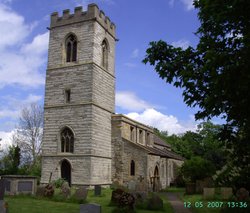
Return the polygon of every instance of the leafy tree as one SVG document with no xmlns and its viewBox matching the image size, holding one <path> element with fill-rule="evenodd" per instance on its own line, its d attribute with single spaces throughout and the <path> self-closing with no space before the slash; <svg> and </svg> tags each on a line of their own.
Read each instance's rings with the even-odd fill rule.
<svg viewBox="0 0 250 213">
<path fill-rule="evenodd" d="M 43 108 L 37 104 L 33 103 L 28 107 L 23 108 L 19 121 L 19 124 L 16 132 L 14 135 L 16 141 L 21 150 L 22 154 L 23 165 L 24 164 L 28 164 L 32 166 L 36 164 L 41 152 L 41 143 L 43 132 Z"/>
<path fill-rule="evenodd" d="M 197 157 L 193 157 L 189 160 L 185 161 L 181 168 L 181 173 L 184 177 L 187 182 L 194 182 L 197 180 L 199 180 L 210 176 L 214 174 L 215 170 L 215 169 L 214 165 L 210 162 L 200 157 L 196 156 Z"/>
<path fill-rule="evenodd" d="M 161 78 L 177 87 L 183 88 L 183 92 L 184 102 L 189 106 L 193 107 L 198 106 L 199 110 L 195 115 L 196 119 L 209 119 L 215 116 L 221 116 L 227 121 L 221 134 L 221 139 L 227 141 L 232 151 L 231 161 L 238 170 L 237 175 L 243 180 L 241 184 L 249 189 L 250 167 L 249 169 L 250 155 L 250 95 L 249 91 L 250 79 L 250 61 L 249 57 L 250 53 L 250 1 L 242 0 L 215 1 L 209 0 L 194 0 L 194 7 L 199 10 L 198 15 L 200 22 L 200 26 L 195 34 L 199 37 L 199 42 L 196 48 L 190 47 L 186 49 L 176 48 L 163 41 L 150 42 L 150 46 L 147 50 L 147 54 L 143 62 L 155 66 L 155 69 Z"/>
<path fill-rule="evenodd" d="M 20 147 L 19 149 L 18 145 L 13 145 L 8 147 L 8 153 L 4 155 L 2 159 L 1 158 L 2 169 L 2 173 L 5 174 L 17 174 L 18 172 L 18 167 L 20 163 L 20 159 L 21 155 L 20 152 Z"/>
</svg>

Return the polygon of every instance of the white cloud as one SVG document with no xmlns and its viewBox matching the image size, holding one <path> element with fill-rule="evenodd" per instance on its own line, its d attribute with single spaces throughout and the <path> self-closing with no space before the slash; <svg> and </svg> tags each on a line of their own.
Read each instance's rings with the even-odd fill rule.
<svg viewBox="0 0 250 213">
<path fill-rule="evenodd" d="M 132 58 L 137 58 L 139 54 L 139 49 L 137 48 L 135 49 L 134 49 L 131 55 Z"/>
<path fill-rule="evenodd" d="M 141 111 L 146 109 L 149 108 L 153 107 L 152 105 L 141 99 L 137 97 L 134 93 L 127 91 L 118 91 L 116 94 L 116 106 L 121 107 L 122 109 L 134 111 Z"/>
<path fill-rule="evenodd" d="M 87 5 L 91 2 L 88 0 L 75 0 L 76 4 L 76 6 L 83 6 L 83 8 L 87 8 Z"/>
<path fill-rule="evenodd" d="M 128 67 L 129 68 L 133 68 L 137 66 L 135 63 L 126 62 L 125 64 L 124 62 L 124 66 Z"/>
<path fill-rule="evenodd" d="M 17 84 L 22 86 L 37 87 L 44 84 L 44 77 L 41 73 L 39 69 L 46 63 L 46 59 L 45 54 L 47 52 L 48 44 L 48 32 L 45 33 L 37 35 L 30 44 L 23 45 L 21 49 L 13 52 L 9 51 L 0 51 L 0 56 L 2 63 L 0 66 L 0 87 L 3 87 L 7 85 L 13 84 Z"/>
<path fill-rule="evenodd" d="M 194 121 L 192 119 L 184 124 L 181 124 L 175 116 L 171 115 L 166 115 L 152 108 L 150 108 L 145 110 L 141 113 L 131 112 L 133 113 L 128 113 L 127 116 L 137 121 L 153 127 L 155 127 L 162 131 L 168 131 L 169 134 L 176 134 L 183 133 L 189 130 L 194 131 L 196 130 L 196 125 Z"/>
<path fill-rule="evenodd" d="M 27 55 L 34 54 L 39 56 L 42 55 L 48 51 L 48 50 L 49 32 L 47 32 L 43 34 L 39 34 L 33 39 L 32 43 L 24 45 L 21 49 L 21 53 L 22 52 Z"/>
<path fill-rule="evenodd" d="M 193 2 L 193 0 L 181 0 L 181 1 L 184 5 L 186 9 L 186 10 L 190 10 L 194 9 Z"/>
<path fill-rule="evenodd" d="M 8 96 L 2 97 L 5 103 L 6 104 L 1 107 L 0 108 L 0 119 L 2 118 L 6 118 L 17 119 L 20 115 L 22 108 L 31 104 L 32 103 L 40 101 L 42 98 L 42 96 L 35 95 L 33 94 L 29 94 L 26 98 L 22 99 L 18 99 Z"/>
<path fill-rule="evenodd" d="M 0 88 L 9 85 L 13 85 L 13 84 L 27 87 L 37 87 L 44 84 L 44 76 L 40 73 L 40 68 L 45 65 L 47 58 L 45 57 L 47 52 L 48 46 L 49 33 L 40 34 L 34 37 L 32 42 L 23 44 L 27 38 L 30 34 L 32 30 L 37 24 L 37 21 L 30 24 L 26 24 L 23 17 L 5 5 L 0 4 L 0 33 L 1 37 L 0 42 L 0 56 L 1 60 L 0 67 Z"/>
<path fill-rule="evenodd" d="M 14 132 L 14 130 L 9 132 L 1 131 L 0 132 L 0 139 L 2 139 L 0 142 L 0 151 L 6 150 L 8 147 L 9 146 L 13 143 L 12 142 L 11 138 Z"/>
<path fill-rule="evenodd" d="M 178 1 L 182 3 L 187 11 L 189 11 L 193 9 L 194 9 L 193 2 L 195 0 L 169 0 L 169 3 L 170 7 L 173 7 L 176 1 Z"/>
<path fill-rule="evenodd" d="M 29 34 L 31 28 L 32 27 L 24 23 L 24 18 L 13 11 L 8 7 L 6 5 L 0 4 L 0 33 L 1 37 L 0 42 L 0 50 L 6 48 L 7 46 L 11 46 L 16 45 L 21 43 L 25 37 Z"/>
<path fill-rule="evenodd" d="M 181 47 L 182 49 L 186 49 L 190 46 L 190 42 L 188 40 L 182 39 L 174 42 L 172 42 L 172 44 L 175 48 L 176 47 Z"/>
</svg>

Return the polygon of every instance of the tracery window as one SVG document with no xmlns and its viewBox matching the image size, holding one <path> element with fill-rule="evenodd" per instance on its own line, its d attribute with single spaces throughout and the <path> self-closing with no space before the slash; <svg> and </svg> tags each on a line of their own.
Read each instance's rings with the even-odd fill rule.
<svg viewBox="0 0 250 213">
<path fill-rule="evenodd" d="M 68 152 L 73 153 L 74 149 L 74 136 L 72 131 L 67 127 L 65 127 L 61 133 L 61 152 Z"/>
<path fill-rule="evenodd" d="M 67 38 L 65 42 L 66 52 L 66 62 L 75 62 L 77 58 L 77 39 L 75 35 L 71 34 L 67 37 Z"/>
<path fill-rule="evenodd" d="M 108 45 L 106 40 L 103 40 L 101 47 L 102 45 L 102 66 L 106 69 L 108 69 Z"/>
<path fill-rule="evenodd" d="M 135 176 L 135 164 L 134 160 L 131 160 L 130 167 L 130 174 L 131 176 Z"/>
</svg>

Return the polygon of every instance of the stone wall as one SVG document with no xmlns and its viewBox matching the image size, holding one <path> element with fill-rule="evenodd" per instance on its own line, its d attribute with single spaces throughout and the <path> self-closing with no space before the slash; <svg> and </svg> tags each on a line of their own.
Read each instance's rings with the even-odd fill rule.
<svg viewBox="0 0 250 213">
<path fill-rule="evenodd" d="M 45 102 L 44 109 L 44 133 L 42 145 L 42 174 L 41 183 L 47 183 L 52 171 L 52 181 L 61 177 L 61 163 L 63 159 L 67 159 L 71 166 L 71 179 L 72 185 L 111 184 L 111 115 L 114 111 L 115 91 L 114 63 L 115 45 L 115 27 L 99 8 L 92 3 L 84 13 L 80 7 L 75 9 L 75 13 L 71 15 L 69 10 L 63 10 L 63 17 L 59 17 L 57 13 L 53 13 L 51 17 L 48 65 L 46 76 Z M 70 128 L 74 134 L 74 153 L 61 152 L 61 138 L 60 133 L 64 127 Z M 65 40 L 71 32 L 77 37 L 77 60 L 74 62 L 66 62 Z M 107 69 L 102 66 L 101 58 L 102 48 L 101 44 L 104 39 L 108 42 L 108 65 Z M 66 102 L 65 90 L 70 90 L 70 102 Z"/>
</svg>

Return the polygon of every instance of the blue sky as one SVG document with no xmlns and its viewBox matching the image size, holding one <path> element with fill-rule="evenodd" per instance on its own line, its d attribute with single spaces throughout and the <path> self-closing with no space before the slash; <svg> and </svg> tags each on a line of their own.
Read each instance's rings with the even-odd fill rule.
<svg viewBox="0 0 250 213">
<path fill-rule="evenodd" d="M 96 3 L 116 25 L 118 42 L 116 48 L 116 113 L 122 113 L 144 123 L 172 133 L 179 133 L 188 130 L 194 130 L 196 124 L 193 117 L 195 110 L 187 107 L 183 102 L 181 91 L 166 83 L 160 79 L 152 67 L 145 65 L 141 62 L 150 41 L 162 39 L 176 46 L 186 47 L 189 45 L 196 46 L 197 38 L 194 34 L 199 25 L 197 17 L 197 12 L 192 6 L 192 0 L 125 0 L 98 0 L 94 1 L 82 0 L 0 0 L 0 96 L 0 138 L 6 139 L 14 129 L 17 124 L 21 109 L 33 102 L 43 103 L 47 60 L 48 38 L 48 28 L 51 13 L 56 11 L 62 14 L 63 9 L 73 9 L 81 4 L 85 10 L 88 3 Z"/>
</svg>

